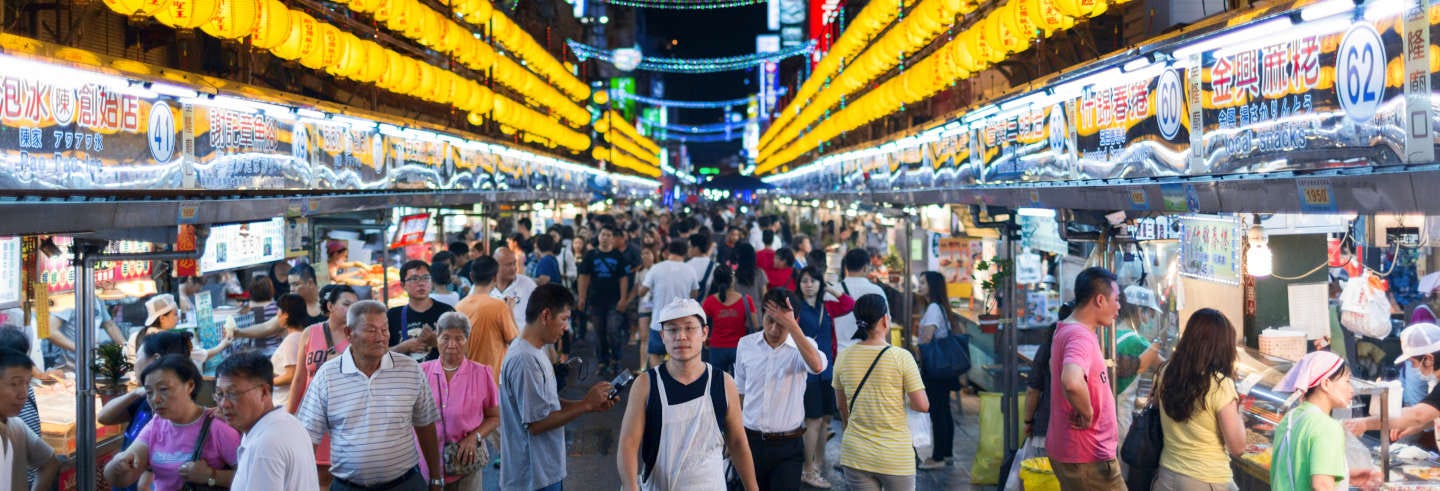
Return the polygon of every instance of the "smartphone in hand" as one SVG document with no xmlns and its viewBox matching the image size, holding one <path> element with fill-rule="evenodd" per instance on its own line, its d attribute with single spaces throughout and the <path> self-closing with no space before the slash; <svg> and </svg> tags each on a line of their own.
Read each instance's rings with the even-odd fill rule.
<svg viewBox="0 0 1440 491">
<path fill-rule="evenodd" d="M 611 382 L 612 388 L 610 396 L 611 399 L 615 399 L 619 397 L 620 393 L 632 383 L 635 377 L 629 370 L 622 370 Z"/>
</svg>

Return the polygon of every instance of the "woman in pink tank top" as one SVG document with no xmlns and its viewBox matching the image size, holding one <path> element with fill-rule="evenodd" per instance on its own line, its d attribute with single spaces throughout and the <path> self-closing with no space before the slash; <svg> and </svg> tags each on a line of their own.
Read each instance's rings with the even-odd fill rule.
<svg viewBox="0 0 1440 491">
<path fill-rule="evenodd" d="M 344 285 L 328 285 L 321 292 L 322 306 L 329 317 L 327 322 L 314 324 L 306 328 L 302 336 L 300 358 L 303 370 L 297 370 L 291 383 L 289 399 L 285 409 L 292 414 L 296 414 L 305 395 L 309 381 L 324 363 L 344 352 L 350 343 L 346 334 L 346 316 L 350 305 L 358 301 L 358 296 L 351 287 Z M 329 480 L 328 468 L 330 464 L 329 436 L 328 433 L 314 451 L 322 482 Z"/>
</svg>

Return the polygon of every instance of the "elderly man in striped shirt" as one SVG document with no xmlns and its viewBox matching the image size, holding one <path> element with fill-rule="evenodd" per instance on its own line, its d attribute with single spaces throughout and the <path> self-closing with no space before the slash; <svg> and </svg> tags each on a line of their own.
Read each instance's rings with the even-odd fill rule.
<svg viewBox="0 0 1440 491">
<path fill-rule="evenodd" d="M 325 433 L 331 434 L 331 491 L 372 490 L 420 491 L 428 488 L 417 467 L 418 457 L 410 440 L 417 437 L 430 476 L 442 476 L 435 422 L 439 419 L 439 413 L 417 361 L 388 351 L 388 323 L 383 303 L 363 300 L 352 305 L 347 313 L 347 331 L 351 344 L 341 356 L 327 362 L 317 371 L 301 406 L 299 415 L 313 442 L 318 444 Z M 443 488 L 443 479 L 429 481 L 429 489 Z"/>
</svg>

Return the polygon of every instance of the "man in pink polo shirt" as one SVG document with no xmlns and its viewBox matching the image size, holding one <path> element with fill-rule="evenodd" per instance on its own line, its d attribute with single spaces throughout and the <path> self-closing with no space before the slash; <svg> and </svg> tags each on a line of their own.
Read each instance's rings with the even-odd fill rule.
<svg viewBox="0 0 1440 491">
<path fill-rule="evenodd" d="M 1047 434 L 1046 447 L 1057 478 L 1063 491 L 1122 490 L 1126 488 L 1117 460 L 1118 438 L 1114 396 L 1097 332 L 1100 327 L 1114 325 L 1120 309 L 1119 290 L 1115 274 L 1103 268 L 1093 267 L 1081 272 L 1075 282 L 1075 309 L 1071 316 L 1060 323 L 1053 336 L 1051 357 L 1050 412 L 1051 428 Z"/>
</svg>

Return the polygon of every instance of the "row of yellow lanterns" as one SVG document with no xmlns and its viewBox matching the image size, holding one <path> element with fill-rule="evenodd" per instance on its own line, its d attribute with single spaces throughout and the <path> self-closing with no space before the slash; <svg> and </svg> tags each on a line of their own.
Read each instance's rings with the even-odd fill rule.
<svg viewBox="0 0 1440 491">
<path fill-rule="evenodd" d="M 590 96 L 590 87 L 578 78 L 563 64 L 557 60 L 525 31 L 503 14 L 491 15 L 487 31 L 501 45 L 525 60 L 528 67 L 541 75 L 560 90 L 570 96 L 574 102 L 582 102 Z M 488 4 L 489 0 L 469 0 L 473 2 L 483 2 Z"/>
<path fill-rule="evenodd" d="M 760 138 L 759 143 L 760 148 L 766 148 L 777 134 L 791 122 L 799 111 L 831 78 L 841 71 L 842 63 L 853 62 L 856 56 L 869 47 L 873 39 L 892 23 L 913 0 L 902 1 L 877 1 L 868 3 L 841 34 L 825 55 L 816 65 L 811 75 L 796 92 L 790 105 L 781 114 Z M 960 0 L 957 4 L 974 8 L 974 0 Z"/>
<path fill-rule="evenodd" d="M 595 160 L 609 162 L 617 166 L 634 170 L 643 175 L 651 177 L 660 177 L 661 171 L 657 164 L 649 164 L 627 153 L 596 145 L 591 151 L 592 156 Z"/>
<path fill-rule="evenodd" d="M 289 10 L 278 0 L 106 0 L 106 5 L 116 12 L 127 16 L 152 15 L 161 23 L 179 29 L 198 28 L 218 38 L 237 39 L 248 37 L 254 47 L 268 50 L 279 58 L 295 61 L 306 67 L 364 83 L 374 83 L 385 90 L 437 103 L 449 104 L 469 113 L 471 123 L 490 114 L 517 129 L 548 136 L 558 145 L 577 152 L 589 147 L 589 138 L 525 107 L 494 94 L 485 86 L 452 72 L 404 55 L 349 33 L 300 11 Z M 531 98 L 554 109 L 563 117 L 579 126 L 588 120 L 588 112 L 554 90 L 545 91 L 534 75 L 525 72 L 514 88 L 531 90 Z M 474 39 L 467 31 L 454 46 L 469 45 L 479 51 L 494 53 L 485 44 Z M 512 113 L 511 106 L 520 108 Z"/>
<path fill-rule="evenodd" d="M 640 134 L 632 124 L 613 110 L 609 110 L 595 124 L 595 130 L 599 133 L 605 135 L 606 140 L 654 165 L 659 165 L 659 158 L 660 148 L 649 138 Z"/>
<path fill-rule="evenodd" d="M 845 96 L 860 90 L 897 65 L 908 56 L 925 47 L 951 27 L 957 17 L 974 11 L 975 6 L 972 2 L 945 0 L 922 0 L 910 12 L 850 63 L 812 100 L 797 99 L 801 112 L 793 118 L 786 118 L 783 128 L 779 122 L 771 127 L 772 133 L 781 135 L 760 146 L 762 153 L 775 149 L 770 145 L 791 141 L 801 129 L 823 117 L 824 113 L 837 106 Z M 786 111 L 787 116 L 795 113 Z M 777 133 L 784 130 L 788 133 Z"/>
<path fill-rule="evenodd" d="M 352 10 L 371 14 L 373 18 L 421 45 L 446 53 L 473 70 L 484 72 L 493 69 L 491 76 L 495 81 L 521 94 L 529 100 L 551 109 L 574 127 L 583 126 L 589 119 L 589 113 L 577 103 L 588 97 L 588 87 L 571 76 L 554 85 L 545 81 L 506 56 L 496 53 L 492 47 L 476 38 L 470 30 L 416 0 L 350 0 L 349 5 Z M 478 21 L 480 26 L 514 25 L 503 15 L 495 13 L 488 0 L 466 4 L 462 19 Z M 511 50 L 532 66 L 544 66 L 543 60 L 558 64 L 549 53 L 535 45 L 525 51 Z M 519 28 L 501 32 L 497 29 L 490 30 L 496 39 L 522 37 L 529 40 L 529 35 Z M 561 93 L 557 86 L 572 87 L 577 83 L 586 93 L 569 96 Z M 552 80 L 558 79 L 553 75 L 545 75 Z"/>
<path fill-rule="evenodd" d="M 553 144 L 574 152 L 578 152 L 590 147 L 591 142 L 589 136 L 569 128 L 550 117 L 540 113 L 524 104 L 499 94 L 493 94 L 493 101 L 488 116 L 502 125 L 502 132 L 507 128 L 516 129 L 548 140 Z M 484 108 L 480 107 L 469 115 L 470 122 L 477 125 L 487 116 L 483 113 Z"/>
<path fill-rule="evenodd" d="M 799 133 L 812 122 L 793 123 L 775 138 L 770 147 L 763 148 L 756 171 L 763 173 L 796 159 L 836 136 L 899 110 L 903 105 L 918 102 L 939 92 L 957 80 L 962 80 L 1029 47 L 1032 36 L 1025 33 L 1036 33 L 1048 37 L 1057 31 L 1073 27 L 1076 18 L 1093 17 L 1105 12 L 1109 5 L 1103 0 L 1013 0 L 988 12 L 984 18 L 956 36 L 952 41 L 913 65 L 903 73 L 887 80 L 830 117 L 820 122 L 804 134 Z M 1115 5 L 1129 0 L 1110 0 Z M 832 83 L 830 90 L 842 89 Z"/>
</svg>

